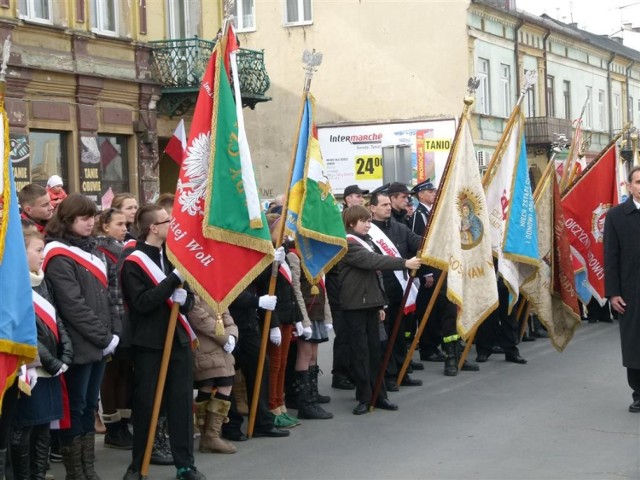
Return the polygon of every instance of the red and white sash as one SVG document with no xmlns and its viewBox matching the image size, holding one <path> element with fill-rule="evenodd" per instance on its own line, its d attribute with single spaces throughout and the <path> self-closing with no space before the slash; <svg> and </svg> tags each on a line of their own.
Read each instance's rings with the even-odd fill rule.
<svg viewBox="0 0 640 480">
<path fill-rule="evenodd" d="M 39 317 L 54 334 L 57 341 L 59 341 L 59 333 L 57 324 L 55 307 L 46 299 L 39 294 L 34 290 L 32 290 L 33 303 L 36 315 Z"/>
<path fill-rule="evenodd" d="M 165 273 L 152 261 L 150 257 L 140 250 L 136 250 L 126 257 L 125 261 L 130 261 L 135 263 L 142 268 L 151 280 L 157 285 L 166 278 Z M 196 347 L 199 344 L 195 333 L 189 323 L 186 317 L 182 314 L 178 312 L 178 320 L 190 337 L 192 347 Z M 169 297 L 166 301 L 170 308 L 173 306 L 174 302 Z"/>
<path fill-rule="evenodd" d="M 383 255 L 392 256 L 398 258 L 402 258 L 394 243 L 376 225 L 372 224 L 368 233 Z M 403 313 L 408 314 L 416 310 L 416 301 L 418 290 L 416 286 L 412 283 Z M 394 274 L 404 292 L 406 289 L 409 278 L 408 275 L 405 279 L 405 269 L 401 270 L 395 270 Z M 371 247 L 363 240 L 356 236 L 352 235 L 348 235 L 348 237 L 356 240 L 364 246 L 370 251 L 372 251 Z"/>
<path fill-rule="evenodd" d="M 84 267 L 96 277 L 105 288 L 108 286 L 107 273 L 107 269 L 105 264 L 100 258 L 77 247 L 67 245 L 58 241 L 54 241 L 47 244 L 44 251 L 45 255 L 45 259 L 42 267 L 45 271 L 48 263 L 54 256 L 62 255 L 70 258 Z"/>
<path fill-rule="evenodd" d="M 130 240 L 125 241 L 123 245 L 123 250 L 129 249 L 131 248 L 135 248 L 136 244 L 137 244 L 137 240 L 133 239 L 128 239 Z"/>
<path fill-rule="evenodd" d="M 279 272 L 288 282 L 290 285 L 292 282 L 292 275 L 290 267 L 287 263 L 286 260 L 279 265 Z"/>
</svg>

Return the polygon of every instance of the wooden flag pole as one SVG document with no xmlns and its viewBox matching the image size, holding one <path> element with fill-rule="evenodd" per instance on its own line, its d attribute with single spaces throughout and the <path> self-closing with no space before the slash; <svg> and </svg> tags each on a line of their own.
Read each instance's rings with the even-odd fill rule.
<svg viewBox="0 0 640 480">
<path fill-rule="evenodd" d="M 579 155 L 581 146 L 577 144 L 575 133 L 571 142 L 570 149 L 567 158 L 564 163 L 562 176 L 559 185 L 561 191 L 569 184 L 570 184 L 574 176 L 575 162 L 573 158 L 575 152 L 577 157 Z M 576 133 L 578 129 L 582 130 L 582 120 L 587 106 L 590 100 L 590 96 L 587 96 L 576 124 Z"/>
<path fill-rule="evenodd" d="M 520 339 L 521 341 L 523 337 L 528 323 L 528 319 L 532 308 L 530 302 L 526 301 L 522 304 L 527 306 L 526 307 L 522 321 L 520 331 Z M 519 315 L 518 319 L 522 318 Z"/>
<path fill-rule="evenodd" d="M 302 60 L 307 64 L 306 69 L 305 82 L 298 119 L 299 118 L 298 126 L 294 140 L 294 145 L 289 167 L 288 180 L 286 184 L 284 197 L 277 238 L 275 248 L 279 249 L 283 242 L 287 215 L 291 181 L 293 176 L 293 170 L 297 154 L 298 140 L 302 123 L 305 105 L 313 74 L 320 63 L 322 58 L 322 54 L 316 54 L 315 50 L 311 53 L 306 50 Z M 272 312 L 268 310 L 265 313 L 262 330 L 260 349 L 255 382 L 253 386 L 253 395 L 251 401 L 247 433 L 249 439 L 253 436 L 264 367 L 266 356 Z M 278 262 L 273 261 L 271 275 L 268 288 L 268 295 L 274 295 L 279 266 Z"/>
<path fill-rule="evenodd" d="M 410 346 L 396 381 L 400 385 L 410 364 L 413 355 L 417 347 L 424 330 L 428 322 L 429 317 L 432 311 L 445 279 L 447 275 L 447 271 L 443 271 L 440 275 L 426 309 L 420 322 L 418 329 Z"/>
<path fill-rule="evenodd" d="M 464 364 L 469 353 L 470 349 L 474 342 L 479 326 L 478 324 L 471 332 L 467 340 L 466 339 L 466 344 L 464 349 L 458 362 L 458 369 L 461 370 Z"/>
<path fill-rule="evenodd" d="M 153 406 L 145 449 L 140 474 L 143 478 L 147 477 L 159 414 L 167 373 L 177 322 L 180 305 L 175 301 L 172 306 L 163 351 L 156 387 Z M 182 284 L 177 287 L 183 288 Z"/>
</svg>

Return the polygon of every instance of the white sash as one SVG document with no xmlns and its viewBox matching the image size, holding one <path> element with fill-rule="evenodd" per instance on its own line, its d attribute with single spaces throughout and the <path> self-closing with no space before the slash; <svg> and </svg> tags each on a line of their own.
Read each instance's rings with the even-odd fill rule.
<svg viewBox="0 0 640 480">
<path fill-rule="evenodd" d="M 291 284 L 292 282 L 292 274 L 289 266 L 286 261 L 283 261 L 279 266 L 279 271 L 287 281 Z"/>
<path fill-rule="evenodd" d="M 53 305 L 46 299 L 39 294 L 34 290 L 32 290 L 32 297 L 34 306 L 36 313 L 53 333 L 57 340 L 59 337 L 56 315 L 56 311 Z"/>
<path fill-rule="evenodd" d="M 44 250 L 45 258 L 43 265 L 43 271 L 48 263 L 52 258 L 58 255 L 63 255 L 72 259 L 83 266 L 95 276 L 102 283 L 104 287 L 108 287 L 107 270 L 105 263 L 99 257 L 74 246 L 70 246 L 58 241 L 52 241 L 46 245 Z"/>
<path fill-rule="evenodd" d="M 166 277 L 165 273 L 153 262 L 147 254 L 139 250 L 136 250 L 129 255 L 128 255 L 125 261 L 131 261 L 137 264 L 143 269 L 156 285 L 163 281 Z M 179 312 L 178 315 L 178 319 L 181 324 L 188 334 L 193 347 L 197 346 L 198 342 L 196 335 L 185 316 Z M 173 306 L 174 302 L 169 297 L 166 301 L 170 308 Z"/>
<path fill-rule="evenodd" d="M 379 227 L 372 223 L 368 234 L 384 255 L 391 256 L 398 258 L 402 258 L 399 252 L 394 244 Z M 416 286 L 412 282 L 403 313 L 407 314 L 415 311 L 416 305 L 416 301 L 418 290 Z M 405 279 L 405 269 L 401 270 L 394 270 L 394 274 L 404 292 L 406 289 L 408 281 L 410 277 L 408 275 Z"/>
</svg>

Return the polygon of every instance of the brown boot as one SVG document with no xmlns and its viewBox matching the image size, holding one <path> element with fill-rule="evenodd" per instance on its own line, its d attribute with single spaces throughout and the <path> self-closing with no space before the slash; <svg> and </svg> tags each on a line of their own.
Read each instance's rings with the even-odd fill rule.
<svg viewBox="0 0 640 480">
<path fill-rule="evenodd" d="M 240 370 L 237 370 L 234 378 L 233 393 L 236 403 L 236 407 L 239 414 L 243 416 L 249 416 L 249 407 L 247 401 L 247 388 L 245 379 Z"/>
<path fill-rule="evenodd" d="M 195 402 L 196 409 L 195 412 L 196 420 L 196 424 L 200 434 L 201 438 L 205 435 L 205 431 L 207 411 L 207 406 L 209 402 L 208 400 L 200 402 Z"/>
<path fill-rule="evenodd" d="M 83 480 L 86 478 L 83 470 L 82 455 L 81 437 L 77 436 L 72 440 L 70 444 L 61 446 L 62 459 L 66 472 L 65 480 Z"/>
<path fill-rule="evenodd" d="M 97 474 L 95 470 L 95 433 L 90 433 L 80 437 L 81 449 L 81 460 L 84 473 L 84 477 L 87 480 L 102 480 Z"/>
<path fill-rule="evenodd" d="M 222 425 L 226 419 L 231 403 L 217 398 L 213 398 L 207 402 L 206 409 L 206 423 L 200 439 L 199 451 L 207 453 L 223 453 L 227 454 L 236 453 L 237 449 L 233 444 L 222 439 L 220 434 Z"/>
</svg>

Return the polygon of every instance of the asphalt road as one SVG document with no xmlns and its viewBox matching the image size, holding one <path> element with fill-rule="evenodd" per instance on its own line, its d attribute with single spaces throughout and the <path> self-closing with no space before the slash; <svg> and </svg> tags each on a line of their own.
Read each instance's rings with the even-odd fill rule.
<svg viewBox="0 0 640 480">
<path fill-rule="evenodd" d="M 353 392 L 332 390 L 330 386 L 330 344 L 321 345 L 321 368 L 328 373 L 320 378 L 320 391 L 333 397 L 327 409 L 336 415 L 332 420 L 306 420 L 285 439 L 258 438 L 238 444 L 238 454 L 198 454 L 196 438 L 196 465 L 210 479 L 476 479 L 481 480 L 510 479 L 640 479 L 640 414 L 628 413 L 631 395 L 621 363 L 618 326 L 614 324 L 583 324 L 563 354 L 557 353 L 547 340 L 521 344 L 521 353 L 529 362 L 526 366 L 506 363 L 503 355 L 493 355 L 479 372 L 463 372 L 454 378 L 442 376 L 442 364 L 426 363 L 426 370 L 412 375 L 424 381 L 423 387 L 404 387 L 389 397 L 401 407 L 398 412 L 376 411 L 359 417 L 350 414 L 354 405 Z M 97 453 L 97 470 L 104 480 L 122 479 L 131 453 L 104 448 L 98 436 Z M 149 479 L 175 479 L 174 467 L 151 467 Z M 64 478 L 62 466 L 58 463 L 52 468 L 57 479 Z"/>
</svg>

